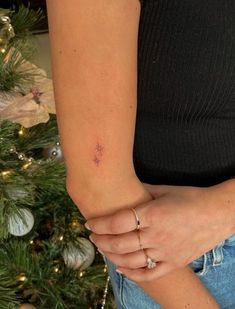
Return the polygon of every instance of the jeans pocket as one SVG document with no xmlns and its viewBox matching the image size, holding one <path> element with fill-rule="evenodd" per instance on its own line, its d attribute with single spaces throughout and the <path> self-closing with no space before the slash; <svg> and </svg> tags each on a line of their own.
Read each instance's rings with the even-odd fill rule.
<svg viewBox="0 0 235 309">
<path fill-rule="evenodd" d="M 204 254 L 193 261 L 189 264 L 189 265 L 196 275 L 201 276 L 205 275 L 208 269 L 207 264 L 207 255 L 206 253 Z"/>
</svg>

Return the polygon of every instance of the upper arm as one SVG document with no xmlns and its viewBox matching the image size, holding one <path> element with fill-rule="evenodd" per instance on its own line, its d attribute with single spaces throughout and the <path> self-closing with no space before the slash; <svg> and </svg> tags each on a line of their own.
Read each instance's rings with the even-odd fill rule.
<svg viewBox="0 0 235 309">
<path fill-rule="evenodd" d="M 138 0 L 74 0 L 64 1 L 47 0 L 52 60 L 52 65 L 57 117 L 61 143 L 67 170 L 67 178 L 75 179 L 79 185 L 102 185 L 109 181 L 118 182 L 128 175 L 134 175 L 132 156 L 136 115 L 137 93 L 137 58 L 138 32 L 140 9 L 140 4 Z"/>
</svg>

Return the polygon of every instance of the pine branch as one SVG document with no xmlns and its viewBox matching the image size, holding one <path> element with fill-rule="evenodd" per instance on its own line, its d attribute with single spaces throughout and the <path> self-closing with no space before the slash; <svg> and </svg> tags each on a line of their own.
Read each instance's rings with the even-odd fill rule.
<svg viewBox="0 0 235 309">
<path fill-rule="evenodd" d="M 0 53 L 0 91 L 5 92 L 13 91 L 21 91 L 23 94 L 26 88 L 32 86 L 34 82 L 34 78 L 37 73 L 36 69 L 32 68 L 26 70 L 23 66 L 26 60 L 22 56 L 19 52 L 21 48 L 20 46 L 22 43 L 17 44 L 17 48 L 12 49 L 10 44 L 5 53 Z"/>
<path fill-rule="evenodd" d="M 11 15 L 11 22 L 13 27 L 16 34 L 16 39 L 19 38 L 25 38 L 25 36 L 29 35 L 35 28 L 36 27 L 40 26 L 45 20 L 45 16 L 43 12 L 40 8 L 36 11 L 32 9 L 31 10 L 29 6 L 27 7 L 21 5 L 18 11 Z"/>
<path fill-rule="evenodd" d="M 19 299 L 17 296 L 17 289 L 14 281 L 9 275 L 7 268 L 3 267 L 1 267 L 0 270 L 0 309 L 7 308 L 11 309 L 10 308 L 14 309 L 18 307 L 17 305 L 19 304 Z"/>
</svg>

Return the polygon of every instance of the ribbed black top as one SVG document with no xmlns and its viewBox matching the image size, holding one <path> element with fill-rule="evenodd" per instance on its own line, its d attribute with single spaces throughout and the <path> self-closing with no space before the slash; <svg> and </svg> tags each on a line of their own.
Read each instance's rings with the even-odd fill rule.
<svg viewBox="0 0 235 309">
<path fill-rule="evenodd" d="M 221 182 L 235 175 L 235 0 L 142 0 L 138 42 L 138 95 L 137 116 L 133 158 L 137 175 L 141 181 L 154 184 L 162 184 L 208 186 Z"/>
</svg>

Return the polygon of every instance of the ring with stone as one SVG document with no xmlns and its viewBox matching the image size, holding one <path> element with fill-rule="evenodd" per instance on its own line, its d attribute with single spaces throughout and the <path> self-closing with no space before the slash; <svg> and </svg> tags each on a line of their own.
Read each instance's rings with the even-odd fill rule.
<svg viewBox="0 0 235 309">
<path fill-rule="evenodd" d="M 152 269 L 156 267 L 157 263 L 154 261 L 148 256 L 147 257 L 147 267 L 148 269 Z"/>
<path fill-rule="evenodd" d="M 155 262 L 152 258 L 148 256 L 145 250 L 143 249 L 144 254 L 145 254 L 147 266 L 146 266 L 148 269 L 152 269 L 156 267 L 157 266 L 157 262 Z"/>
</svg>

